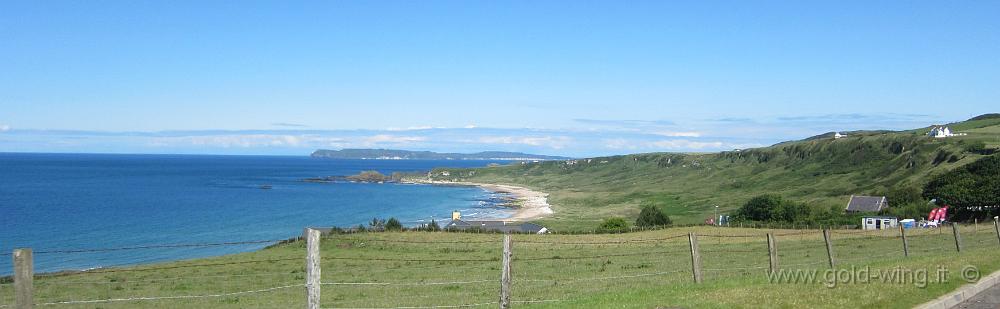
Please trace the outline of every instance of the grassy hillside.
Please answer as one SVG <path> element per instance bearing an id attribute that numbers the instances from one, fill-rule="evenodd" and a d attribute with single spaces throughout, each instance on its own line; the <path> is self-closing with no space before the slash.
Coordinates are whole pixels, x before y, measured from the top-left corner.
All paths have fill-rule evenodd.
<path id="1" fill-rule="evenodd" d="M 752 197 L 763 193 L 774 193 L 821 208 L 839 211 L 845 206 L 851 194 L 884 194 L 892 189 L 909 188 L 917 191 L 932 177 L 981 158 L 983 154 L 968 150 L 972 144 L 985 143 L 988 148 L 1000 148 L 1000 116 L 987 116 L 970 121 L 948 124 L 954 130 L 968 135 L 938 139 L 926 137 L 930 127 L 900 132 L 851 132 L 846 138 L 834 139 L 830 136 L 819 136 L 799 141 L 785 142 L 768 147 L 707 154 L 659 153 L 628 155 L 566 161 L 530 163 L 498 167 L 471 169 L 448 169 L 450 176 L 443 177 L 437 169 L 434 174 L 438 180 L 455 180 L 520 185 L 548 192 L 556 215 L 541 222 L 558 229 L 590 229 L 600 220 L 612 216 L 636 217 L 642 205 L 652 205 L 665 211 L 678 223 L 697 223 L 712 215 L 717 204 L 721 213 L 730 212 Z"/>
<path id="2" fill-rule="evenodd" d="M 700 227 L 679 228 L 624 234 L 582 235 L 513 235 L 512 298 L 517 308 L 652 308 L 657 307 L 714 308 L 908 308 L 942 295 L 967 282 L 958 275 L 963 266 L 975 266 L 982 276 L 1000 269 L 996 233 L 989 227 L 962 226 L 963 251 L 957 254 L 950 230 L 909 230 L 910 256 L 904 258 L 897 230 L 869 232 L 834 230 L 832 236 L 838 270 L 868 267 L 873 271 L 899 268 L 926 272 L 925 286 L 920 282 L 884 282 L 876 280 L 840 283 L 827 281 L 827 257 L 822 235 L 818 230 L 770 230 Z M 495 308 L 498 297 L 502 235 L 454 233 L 396 232 L 330 235 L 322 240 L 322 308 L 374 308 L 479 305 L 470 307 Z M 53 308 L 304 308 L 304 243 L 299 241 L 249 253 L 144 266 L 100 269 L 85 273 L 39 276 L 35 278 L 35 302 Z M 769 264 L 765 232 L 776 234 L 780 267 L 787 270 L 819 271 L 818 280 L 809 283 L 769 282 L 765 272 Z M 693 284 L 687 235 L 690 231 L 698 234 L 704 283 Z M 0 308 L 13 302 L 13 286 L 8 282 L 0 282 Z M 936 272 L 942 266 L 951 272 L 947 280 L 937 281 Z M 72 259 L 72 253 L 60 257 Z"/>

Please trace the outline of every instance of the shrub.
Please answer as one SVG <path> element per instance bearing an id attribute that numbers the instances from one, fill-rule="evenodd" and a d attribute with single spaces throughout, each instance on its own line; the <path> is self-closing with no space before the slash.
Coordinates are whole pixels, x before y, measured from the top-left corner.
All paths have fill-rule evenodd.
<path id="1" fill-rule="evenodd" d="M 987 148 L 985 142 L 981 141 L 977 141 L 970 144 L 965 147 L 965 152 L 983 155 L 989 155 L 995 152 L 993 151 L 995 150 Z"/>
<path id="2" fill-rule="evenodd" d="M 768 221 L 772 220 L 774 214 L 780 206 L 783 200 L 780 196 L 767 194 L 754 197 L 745 203 L 737 212 L 737 216 L 741 219 L 755 221 Z"/>
<path id="3" fill-rule="evenodd" d="M 627 221 L 623 218 L 617 217 L 610 218 L 604 219 L 600 226 L 600 230 L 604 232 L 623 232 L 628 229 L 628 225 Z"/>
<path id="4" fill-rule="evenodd" d="M 878 195 L 885 195 L 890 204 L 894 206 L 896 205 L 923 204 L 924 200 L 921 189 L 913 186 L 900 186 L 889 190 L 883 194 L 875 194 Z"/>
<path id="5" fill-rule="evenodd" d="M 403 230 L 403 227 L 400 221 L 393 217 L 392 217 L 386 221 L 384 227 L 386 231 L 399 231 Z"/>
<path id="6" fill-rule="evenodd" d="M 784 199 L 777 195 L 766 194 L 752 198 L 743 205 L 736 213 L 736 218 L 740 220 L 781 222 L 798 223 L 802 223 L 814 220 L 810 217 L 813 217 L 819 213 L 811 210 L 807 205 Z"/>
<path id="7" fill-rule="evenodd" d="M 636 221 L 635 225 L 641 227 L 651 227 L 668 225 L 672 223 L 670 218 L 667 215 L 657 208 L 652 206 L 643 207 Z"/>

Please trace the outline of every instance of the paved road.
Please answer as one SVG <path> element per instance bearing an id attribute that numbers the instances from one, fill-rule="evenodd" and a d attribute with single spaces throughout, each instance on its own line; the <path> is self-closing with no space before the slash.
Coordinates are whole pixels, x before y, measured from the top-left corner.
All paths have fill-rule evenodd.
<path id="1" fill-rule="evenodd" d="M 978 294 L 953 308 L 956 309 L 995 309 L 1000 308 L 1000 285 L 997 285 Z"/>

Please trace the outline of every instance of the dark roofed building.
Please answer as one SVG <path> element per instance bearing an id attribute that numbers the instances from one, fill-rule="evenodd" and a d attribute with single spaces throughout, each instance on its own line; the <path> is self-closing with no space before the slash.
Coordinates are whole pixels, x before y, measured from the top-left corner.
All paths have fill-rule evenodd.
<path id="1" fill-rule="evenodd" d="M 890 207 L 885 196 L 856 196 L 852 195 L 848 204 L 845 210 L 848 213 L 871 212 L 878 212 Z"/>
<path id="2" fill-rule="evenodd" d="M 490 221 L 468 221 L 457 219 L 459 220 L 453 220 L 443 228 L 445 229 L 462 230 L 473 230 L 492 231 L 506 233 L 520 233 L 543 234 L 547 232 L 546 228 L 537 224 L 522 222 Z"/>

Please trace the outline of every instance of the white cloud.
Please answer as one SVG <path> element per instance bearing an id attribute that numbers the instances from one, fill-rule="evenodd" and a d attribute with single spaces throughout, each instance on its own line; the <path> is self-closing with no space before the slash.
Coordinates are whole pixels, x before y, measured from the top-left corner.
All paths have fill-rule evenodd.
<path id="1" fill-rule="evenodd" d="M 603 140 L 604 146 L 605 148 L 614 149 L 637 149 L 637 143 L 621 138 L 615 139 L 609 139 Z"/>
<path id="2" fill-rule="evenodd" d="M 271 124 L 272 126 L 283 127 L 297 128 L 301 128 L 310 127 L 307 125 L 294 123 L 278 122 L 277 123 L 273 123 Z"/>
<path id="3" fill-rule="evenodd" d="M 278 147 L 289 147 L 293 148 L 323 146 L 331 147 L 341 145 L 344 140 L 339 138 L 318 136 L 314 135 L 286 135 L 264 134 L 233 134 L 229 135 L 207 135 L 172 137 L 161 137 L 151 140 L 147 145 L 158 147 L 181 146 L 202 146 L 228 148 Z"/>
<path id="4" fill-rule="evenodd" d="M 12 128 L 8 125 L 2 124 L 0 124 L 0 132 L 5 132 L 10 130 Z"/>
<path id="5" fill-rule="evenodd" d="M 390 127 L 385 129 L 385 131 L 410 131 L 421 130 L 440 129 L 444 129 L 443 127 L 423 126 L 413 126 L 409 127 L 403 128 L 394 127 Z"/>
<path id="6" fill-rule="evenodd" d="M 301 141 L 300 137 L 289 135 L 277 135 L 255 134 L 248 135 L 227 135 L 205 136 L 191 136 L 182 138 L 194 145 L 223 147 L 227 148 L 234 147 L 240 147 L 244 148 L 255 147 L 280 146 L 289 146 L 294 147 L 300 145 Z"/>
<path id="7" fill-rule="evenodd" d="M 656 148 L 666 150 L 693 149 L 691 150 L 712 149 L 724 148 L 725 143 L 716 141 L 712 142 L 705 142 L 685 140 L 662 140 L 658 141 L 650 142 L 647 144 L 652 148 Z"/>
<path id="8" fill-rule="evenodd" d="M 466 129 L 473 129 L 477 127 L 475 124 L 470 124 L 463 127 Z"/>
<path id="9" fill-rule="evenodd" d="M 483 136 L 478 139 L 477 142 L 487 144 L 519 144 L 533 146 L 548 147 L 554 149 L 561 149 L 566 147 L 572 140 L 572 138 L 565 136 L 522 137 L 512 136 Z"/>
<path id="10" fill-rule="evenodd" d="M 384 134 L 380 134 L 365 138 L 363 141 L 364 143 L 369 145 L 374 144 L 383 144 L 387 143 L 392 144 L 401 144 L 426 141 L 427 139 L 426 137 L 416 136 L 399 136 Z"/>
<path id="11" fill-rule="evenodd" d="M 659 132 L 653 132 L 653 134 L 662 136 L 671 137 L 701 137 L 703 133 L 699 132 L 696 132 L 692 131 L 688 132 L 680 131 L 663 131 Z"/>

